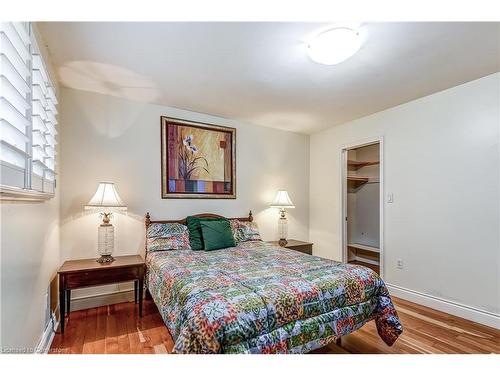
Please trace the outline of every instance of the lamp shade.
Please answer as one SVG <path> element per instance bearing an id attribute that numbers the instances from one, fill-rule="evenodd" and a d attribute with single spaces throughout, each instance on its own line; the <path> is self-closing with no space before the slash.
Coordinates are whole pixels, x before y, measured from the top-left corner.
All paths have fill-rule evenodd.
<path id="1" fill-rule="evenodd" d="M 293 208 L 295 207 L 288 194 L 286 190 L 278 190 L 274 200 L 273 201 L 270 205 L 271 207 L 282 208 Z"/>
<path id="2" fill-rule="evenodd" d="M 96 192 L 89 202 L 85 207 L 85 209 L 106 208 L 111 208 L 123 210 L 126 210 L 127 208 L 115 189 L 114 183 L 104 182 L 100 182 Z"/>

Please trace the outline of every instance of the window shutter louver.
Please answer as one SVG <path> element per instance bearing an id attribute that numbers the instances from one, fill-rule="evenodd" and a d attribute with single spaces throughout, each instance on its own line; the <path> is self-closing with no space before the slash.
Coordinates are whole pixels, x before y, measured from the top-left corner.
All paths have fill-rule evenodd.
<path id="1" fill-rule="evenodd" d="M 51 79 L 37 45 L 36 40 L 32 40 L 33 54 L 32 52 L 33 60 L 32 66 L 33 76 L 33 95 L 32 99 L 33 117 L 33 161 L 32 176 L 33 188 L 39 190 L 51 193 L 54 191 L 56 146 L 57 106 L 57 100 Z"/>

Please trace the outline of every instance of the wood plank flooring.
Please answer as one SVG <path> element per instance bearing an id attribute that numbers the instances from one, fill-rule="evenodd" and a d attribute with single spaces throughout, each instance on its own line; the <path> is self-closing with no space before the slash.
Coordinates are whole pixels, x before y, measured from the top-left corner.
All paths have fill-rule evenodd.
<path id="1" fill-rule="evenodd" d="M 333 344 L 312 352 L 317 354 L 326 353 L 405 353 L 500 353 L 500 331 L 491 328 L 397 298 L 393 299 L 404 328 L 404 332 L 392 347 L 388 347 L 378 336 L 374 321 L 370 322 L 354 333 L 342 338 L 342 347 Z M 64 335 L 57 333 L 51 347 L 50 353 L 99 353 L 103 354 L 120 353 L 140 354 L 151 353 L 171 353 L 174 343 L 153 302 L 147 299 L 144 303 L 144 316 L 139 320 L 137 306 L 131 302 L 71 312 Z"/>

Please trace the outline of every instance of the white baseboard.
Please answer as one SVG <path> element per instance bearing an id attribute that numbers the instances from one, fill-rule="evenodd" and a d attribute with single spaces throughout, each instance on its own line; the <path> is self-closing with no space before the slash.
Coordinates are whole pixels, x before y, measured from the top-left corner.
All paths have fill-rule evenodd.
<path id="1" fill-rule="evenodd" d="M 89 296 L 73 298 L 71 300 L 71 311 L 74 311 L 103 306 L 120 303 L 134 301 L 135 297 L 134 289 L 128 289 L 122 291 L 107 293 L 103 293 Z"/>
<path id="2" fill-rule="evenodd" d="M 386 284 L 387 287 L 391 295 L 437 310 L 488 326 L 493 328 L 500 329 L 500 315 L 444 299 L 390 284 Z"/>
<path id="3" fill-rule="evenodd" d="M 47 354 L 50 348 L 56 332 L 59 325 L 59 321 L 56 318 L 55 312 L 52 312 L 51 320 L 47 325 L 43 333 L 35 350 L 35 354 Z M 59 306 L 55 309 L 58 310 Z"/>

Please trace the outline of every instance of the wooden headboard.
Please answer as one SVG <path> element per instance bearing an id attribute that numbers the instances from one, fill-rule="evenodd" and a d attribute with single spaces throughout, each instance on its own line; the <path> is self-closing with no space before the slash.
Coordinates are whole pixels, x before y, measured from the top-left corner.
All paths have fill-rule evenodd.
<path id="1" fill-rule="evenodd" d="M 145 226 L 146 232 L 145 237 L 146 235 L 145 250 L 147 254 L 147 231 L 149 226 L 154 223 L 178 223 L 186 225 L 187 218 L 176 220 L 152 220 L 148 211 L 145 216 Z M 208 213 L 201 213 L 203 214 L 191 215 L 192 216 L 203 218 L 224 218 L 226 217 L 220 215 Z M 235 219 L 241 221 L 253 222 L 253 217 L 251 209 L 247 217 L 235 218 L 227 218 L 229 220 L 233 220 Z"/>

